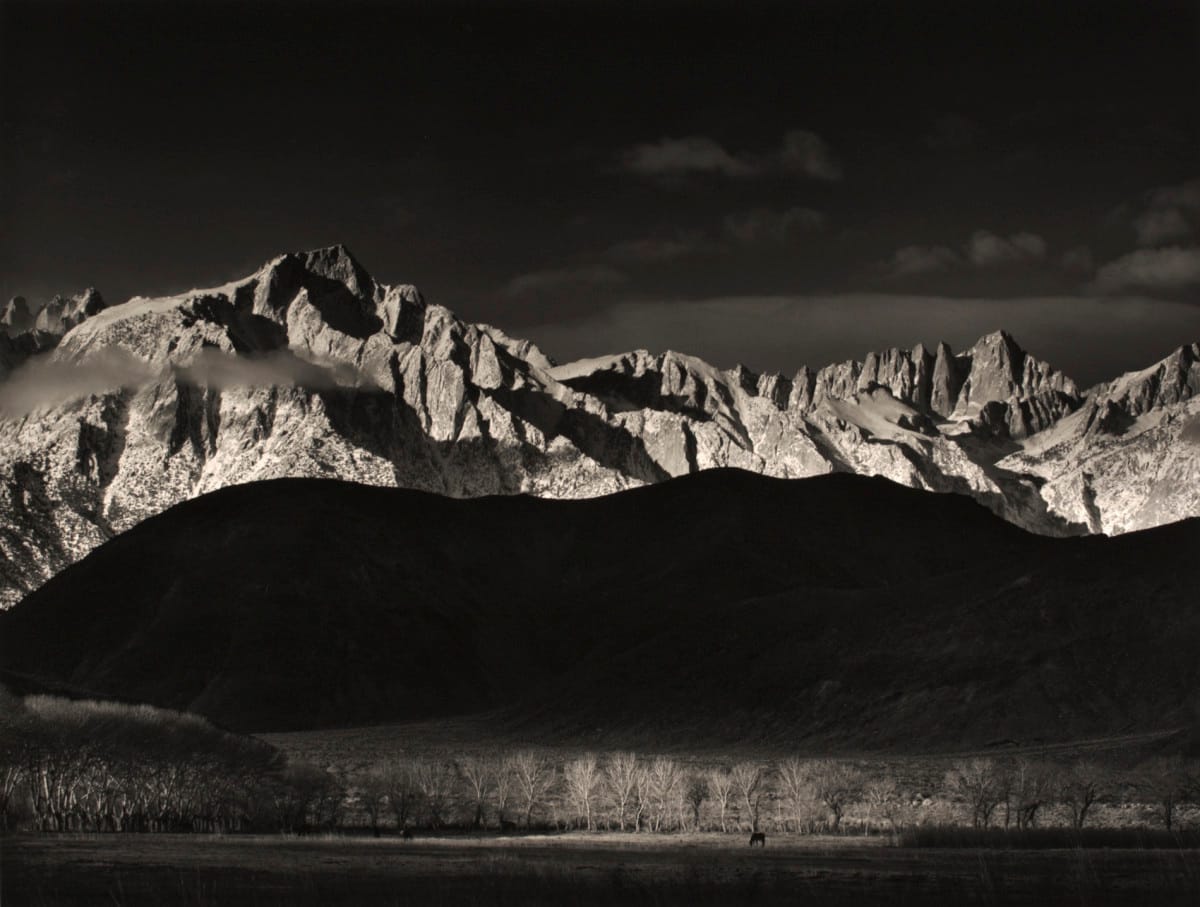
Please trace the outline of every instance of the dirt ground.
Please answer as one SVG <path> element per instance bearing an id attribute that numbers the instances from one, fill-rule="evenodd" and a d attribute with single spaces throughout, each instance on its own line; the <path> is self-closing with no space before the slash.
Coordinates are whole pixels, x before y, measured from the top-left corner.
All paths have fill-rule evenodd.
<path id="1" fill-rule="evenodd" d="M 741 836 L 620 836 L 601 833 L 516 837 L 398 838 L 144 835 L 19 835 L 0 838 L 0 900 L 5 905 L 112 905 L 319 904 L 408 905 L 627 904 L 958 904 L 1189 905 L 1200 903 L 1200 851 L 1100 850 L 996 851 L 903 849 L 870 839 L 769 836 L 766 848 L 750 848 Z"/>

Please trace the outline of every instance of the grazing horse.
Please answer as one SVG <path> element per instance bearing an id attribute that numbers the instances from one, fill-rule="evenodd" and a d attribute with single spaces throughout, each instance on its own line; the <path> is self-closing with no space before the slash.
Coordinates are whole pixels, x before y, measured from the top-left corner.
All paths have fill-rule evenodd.
<path id="1" fill-rule="evenodd" d="M 749 838 L 749 846 L 753 846 L 757 844 L 765 848 L 766 834 L 763 832 L 754 831 Z"/>

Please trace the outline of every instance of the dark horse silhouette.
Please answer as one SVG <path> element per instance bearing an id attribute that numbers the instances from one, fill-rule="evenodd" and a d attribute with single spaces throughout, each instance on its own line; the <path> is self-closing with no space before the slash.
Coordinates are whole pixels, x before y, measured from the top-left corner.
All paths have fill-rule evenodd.
<path id="1" fill-rule="evenodd" d="M 753 846 L 756 844 L 765 847 L 766 836 L 764 832 L 759 832 L 757 831 L 752 833 L 749 839 L 749 845 Z"/>

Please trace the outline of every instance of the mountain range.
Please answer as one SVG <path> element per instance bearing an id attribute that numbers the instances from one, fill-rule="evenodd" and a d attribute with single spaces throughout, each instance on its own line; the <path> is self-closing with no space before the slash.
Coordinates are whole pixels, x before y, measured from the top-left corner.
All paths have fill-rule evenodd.
<path id="1" fill-rule="evenodd" d="M 0 663 L 4 682 L 19 689 L 50 689 L 194 710 L 230 728 L 253 732 L 484 715 L 511 736 L 601 745 L 704 746 L 736 741 L 800 748 L 924 752 L 1016 742 L 1024 745 L 1200 727 L 1200 621 L 1195 570 L 1185 554 L 1200 550 L 1200 519 L 1116 537 L 1046 538 L 1008 524 L 966 497 L 917 491 L 880 478 L 840 474 L 784 481 L 731 469 L 716 469 L 602 497 L 567 501 L 512 495 L 465 499 L 327 480 L 286 479 L 233 486 L 182 503 L 125 531 L 0 615 Z"/>
<path id="2" fill-rule="evenodd" d="M 785 479 L 840 473 L 881 476 L 911 488 L 968 495 L 1013 524 L 1043 535 L 1122 534 L 1200 515 L 1200 343 L 1187 344 L 1149 367 L 1085 389 L 999 331 L 956 353 L 946 345 L 891 350 L 789 376 L 720 369 L 685 353 L 636 351 L 564 364 L 494 327 L 464 322 L 408 285 L 379 284 L 343 246 L 280 256 L 242 280 L 164 298 L 137 298 L 109 307 L 95 290 L 34 310 L 14 299 L 0 313 L 0 604 L 10 606 L 100 544 L 181 502 L 227 486 L 283 477 L 324 477 L 466 497 L 523 493 L 546 498 L 590 498 L 722 466 Z"/>

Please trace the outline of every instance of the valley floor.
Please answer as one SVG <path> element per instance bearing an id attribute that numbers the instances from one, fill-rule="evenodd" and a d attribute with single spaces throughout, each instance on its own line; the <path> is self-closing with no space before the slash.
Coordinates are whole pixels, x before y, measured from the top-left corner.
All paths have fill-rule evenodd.
<path id="1" fill-rule="evenodd" d="M 642 836 L 576 833 L 511 837 L 422 837 L 406 842 L 396 838 L 156 835 L 11 835 L 0 838 L 0 902 L 6 905 L 176 905 L 245 904 L 263 905 L 349 903 L 366 905 L 709 904 L 985 904 L 1164 905 L 1200 903 L 1200 850 L 921 850 L 889 846 L 885 838 L 854 839 L 771 835 L 765 848 L 750 849 L 743 835 Z"/>

